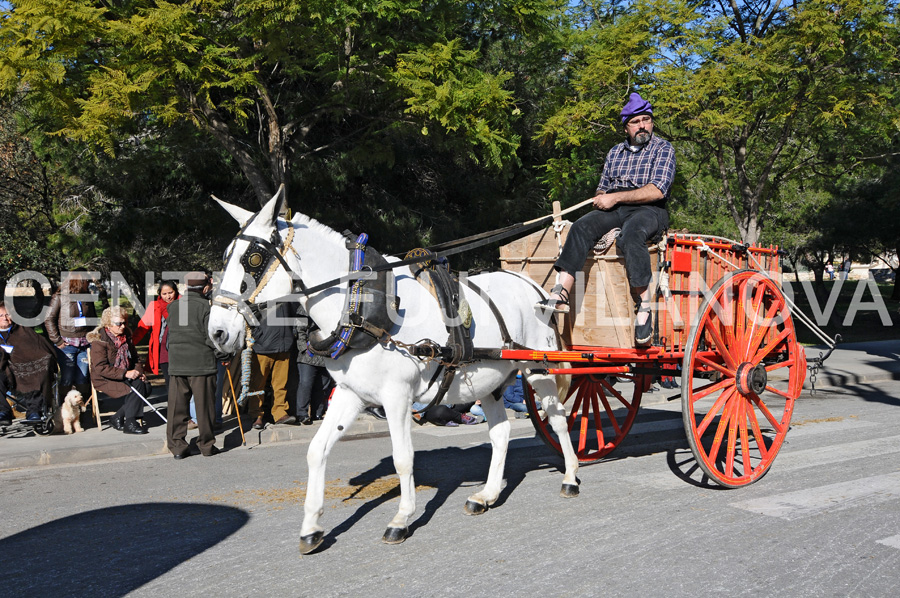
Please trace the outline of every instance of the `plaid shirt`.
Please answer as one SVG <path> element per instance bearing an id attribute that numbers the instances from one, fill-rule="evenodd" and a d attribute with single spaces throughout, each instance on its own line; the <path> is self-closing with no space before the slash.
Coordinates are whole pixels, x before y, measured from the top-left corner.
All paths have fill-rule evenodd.
<path id="1" fill-rule="evenodd" d="M 670 190 L 674 179 L 676 163 L 674 149 L 669 142 L 654 135 L 648 143 L 636 151 L 632 151 L 625 142 L 616 145 L 607 154 L 601 178 L 597 188 L 597 192 L 613 189 L 636 189 L 652 183 L 665 195 L 660 202 L 666 201 L 669 197 Z"/>

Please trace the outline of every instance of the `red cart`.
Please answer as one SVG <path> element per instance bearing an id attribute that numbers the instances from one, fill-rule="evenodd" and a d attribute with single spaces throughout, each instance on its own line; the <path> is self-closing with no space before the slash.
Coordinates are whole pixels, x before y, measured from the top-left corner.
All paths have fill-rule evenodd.
<path id="1" fill-rule="evenodd" d="M 633 307 L 624 274 L 624 262 L 615 252 L 615 246 L 589 260 L 577 284 L 571 313 L 559 318 L 557 323 L 566 351 L 503 350 L 502 359 L 543 361 L 542 372 L 572 376 L 568 391 L 562 398 L 567 410 L 569 427 L 580 463 L 593 463 L 606 457 L 620 445 L 633 425 L 643 396 L 656 377 L 673 376 L 680 379 L 683 422 L 690 447 L 705 475 L 724 487 L 739 487 L 756 481 L 769 470 L 788 432 L 795 402 L 803 387 L 808 365 L 804 350 L 798 343 L 791 303 L 781 288 L 781 253 L 777 247 L 748 246 L 722 238 L 689 234 L 670 234 L 650 250 L 655 263 L 654 342 L 649 348 L 633 349 Z M 552 264 L 566 234 L 564 222 L 500 248 L 503 268 L 524 273 L 548 290 L 554 283 Z M 535 405 L 534 392 L 526 385 L 526 399 L 535 429 L 548 445 L 562 454 L 557 438 Z"/>

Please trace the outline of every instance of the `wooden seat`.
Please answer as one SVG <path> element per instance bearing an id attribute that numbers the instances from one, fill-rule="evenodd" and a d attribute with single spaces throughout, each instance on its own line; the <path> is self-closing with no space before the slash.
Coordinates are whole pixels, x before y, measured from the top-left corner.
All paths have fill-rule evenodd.
<path id="1" fill-rule="evenodd" d="M 101 414 L 99 404 L 100 395 L 93 384 L 93 379 L 92 375 L 90 376 L 91 396 L 85 403 L 86 409 L 89 403 L 91 405 L 92 413 L 97 425 L 97 430 L 102 432 L 101 416 L 110 416 L 115 414 L 115 411 L 102 412 Z M 87 353 L 89 372 L 91 374 L 91 350 L 89 346 Z"/>

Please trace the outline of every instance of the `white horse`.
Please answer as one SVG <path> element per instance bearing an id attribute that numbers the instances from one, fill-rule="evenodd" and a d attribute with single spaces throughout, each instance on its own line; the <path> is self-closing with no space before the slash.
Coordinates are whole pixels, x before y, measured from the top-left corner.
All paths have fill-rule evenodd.
<path id="1" fill-rule="evenodd" d="M 397 320 L 389 331 L 392 341 L 364 350 L 349 350 L 326 365 L 337 386 L 323 421 L 308 450 L 309 477 L 299 550 L 305 554 L 317 549 L 325 535 L 319 521 L 323 513 L 326 458 L 332 448 L 366 406 L 382 406 L 387 417 L 393 449 L 393 462 L 399 478 L 401 495 L 398 512 L 390 522 L 382 540 L 387 543 L 400 543 L 407 537 L 409 521 L 416 511 L 411 430 L 413 400 L 427 403 L 435 396 L 439 384 L 429 385 L 438 363 L 413 357 L 402 347 L 429 338 L 441 344 L 448 336 L 436 300 L 413 277 L 406 266 L 394 271 L 395 291 L 400 300 Z M 209 320 L 209 336 L 222 351 L 236 353 L 244 346 L 246 326 L 242 301 L 232 302 L 243 290 L 244 264 L 259 264 L 259 258 L 247 260 L 248 247 L 255 251 L 281 236 L 283 260 L 272 260 L 271 276 L 253 300 L 257 303 L 291 294 L 292 279 L 285 266 L 308 288 L 348 274 L 351 260 L 344 236 L 301 213 L 288 222 L 278 217 L 284 196 L 281 190 L 256 214 L 230 204 L 218 201 L 242 227 L 242 233 L 232 242 Z M 517 370 L 538 364 L 503 360 L 473 362 L 460 368 L 444 399 L 450 404 L 482 400 L 492 446 L 492 457 L 484 489 L 469 497 L 464 508 L 469 515 L 482 513 L 497 500 L 501 489 L 510 430 L 503 402 L 490 396 L 513 378 Z M 470 277 L 496 304 L 514 341 L 534 350 L 559 350 L 554 329 L 536 316 L 533 306 L 540 292 L 532 281 L 510 273 L 494 272 Z M 562 445 L 566 465 L 561 494 L 567 498 L 578 495 L 578 461 L 570 441 L 563 406 L 559 403 L 554 375 L 527 374 L 526 378 L 537 394 Z M 341 318 L 348 286 L 346 282 L 298 299 L 321 331 L 332 331 Z M 461 289 L 473 313 L 472 338 L 475 347 L 500 348 L 504 342 L 498 322 L 484 299 L 461 284 Z"/>

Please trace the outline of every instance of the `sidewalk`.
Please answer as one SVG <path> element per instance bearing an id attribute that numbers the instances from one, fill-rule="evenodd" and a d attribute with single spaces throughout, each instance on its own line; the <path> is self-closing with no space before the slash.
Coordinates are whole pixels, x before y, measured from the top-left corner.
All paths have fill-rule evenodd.
<path id="1" fill-rule="evenodd" d="M 840 344 L 817 373 L 815 383 L 817 388 L 826 386 L 843 387 L 893 380 L 900 380 L 900 340 L 889 340 L 867 342 Z M 826 351 L 824 346 L 806 347 L 807 360 L 817 358 Z M 809 372 L 803 388 L 811 388 Z"/>
<path id="2" fill-rule="evenodd" d="M 148 435 L 125 435 L 106 426 L 100 431 L 90 427 L 83 433 L 68 435 L 37 436 L 29 429 L 18 423 L 19 434 L 9 430 L 0 435 L 0 472 L 7 469 L 59 464 L 73 464 L 129 457 L 170 456 L 165 447 L 165 426 L 155 414 L 150 413 L 146 416 L 150 426 Z M 816 387 L 845 387 L 900 379 L 900 340 L 840 345 L 816 374 Z M 310 441 L 322 422 L 316 422 L 310 426 L 269 426 L 261 431 L 245 429 L 246 442 L 248 447 L 288 441 Z M 387 433 L 387 423 L 362 413 L 344 437 L 363 437 L 374 434 L 382 435 Z M 224 429 L 217 434 L 217 446 L 229 449 L 242 447 L 236 418 L 226 419 Z M 655 392 L 644 394 L 642 405 L 666 402 L 666 397 L 673 393 Z M 818 357 L 825 348 L 807 347 L 807 359 Z M 165 397 L 155 393 L 150 400 L 158 407 L 165 407 Z M 514 424 L 531 425 L 527 420 L 512 420 Z M 811 388 L 808 374 L 805 389 Z M 196 431 L 190 431 L 189 438 L 196 436 Z"/>
<path id="3" fill-rule="evenodd" d="M 123 458 L 145 457 L 157 455 L 172 457 L 166 447 L 166 426 L 159 417 L 148 409 L 144 419 L 148 424 L 148 435 L 126 435 L 109 427 L 106 417 L 101 431 L 94 427 L 86 428 L 84 432 L 70 435 L 58 434 L 47 436 L 36 435 L 29 426 L 18 424 L 0 435 L 0 471 L 42 465 L 73 464 Z M 264 430 L 252 430 L 249 423 L 244 422 L 244 435 L 247 447 L 297 440 L 311 440 L 322 422 L 318 421 L 311 425 L 268 425 Z M 216 446 L 226 449 L 242 448 L 242 440 L 236 417 L 226 417 L 223 429 L 216 433 Z M 362 436 L 372 434 L 387 433 L 387 423 L 367 414 L 361 414 L 345 436 Z M 165 414 L 165 398 L 160 395 L 151 395 L 150 401 Z M 189 441 L 197 436 L 197 430 L 191 430 L 186 437 Z M 92 421 L 87 417 L 82 421 Z"/>

